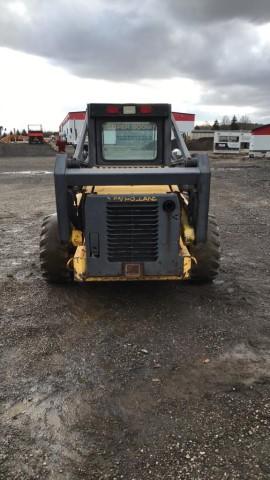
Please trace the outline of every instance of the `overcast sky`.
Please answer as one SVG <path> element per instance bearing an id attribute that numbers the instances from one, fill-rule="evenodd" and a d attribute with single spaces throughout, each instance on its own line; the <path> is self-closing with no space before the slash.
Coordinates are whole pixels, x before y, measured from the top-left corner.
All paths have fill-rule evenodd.
<path id="1" fill-rule="evenodd" d="M 270 122 L 270 0 L 143 0 L 75 0 L 0 0 L 0 124 L 8 128 L 24 128 L 29 123 L 42 123 L 45 129 L 57 129 L 59 124 L 68 111 L 84 109 L 88 102 L 171 102 L 174 110 L 195 113 L 198 121 L 213 120 L 226 114 L 230 116 L 248 114 L 252 119 L 265 123 Z"/>

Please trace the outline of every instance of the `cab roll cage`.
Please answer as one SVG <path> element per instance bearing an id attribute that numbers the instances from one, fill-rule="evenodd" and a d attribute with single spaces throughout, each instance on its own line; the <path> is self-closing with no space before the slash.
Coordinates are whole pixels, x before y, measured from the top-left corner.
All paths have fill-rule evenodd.
<path id="1" fill-rule="evenodd" d="M 179 164 L 172 162 L 171 155 L 163 165 L 147 167 L 99 166 L 91 165 L 88 159 L 84 159 L 84 149 L 87 135 L 90 143 L 95 133 L 90 128 L 87 113 L 73 157 L 69 158 L 67 154 L 57 154 L 54 173 L 56 202 L 59 230 L 59 236 L 62 243 L 68 243 L 70 239 L 71 226 L 70 215 L 70 193 L 79 192 L 83 186 L 107 186 L 140 185 L 177 185 L 180 189 L 192 192 L 194 202 L 192 208 L 196 210 L 193 214 L 195 222 L 196 243 L 205 242 L 207 238 L 208 217 L 210 188 L 210 168 L 207 154 L 190 155 L 182 135 L 179 131 L 173 116 L 167 118 L 165 130 L 168 139 L 168 129 L 174 133 L 174 142 L 181 153 Z M 171 140 L 165 146 L 166 152 L 171 151 Z"/>

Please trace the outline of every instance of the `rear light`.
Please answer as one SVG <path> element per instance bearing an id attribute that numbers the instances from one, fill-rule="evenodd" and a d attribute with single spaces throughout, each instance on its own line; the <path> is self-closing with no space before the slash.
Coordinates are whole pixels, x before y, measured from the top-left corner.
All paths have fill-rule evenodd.
<path id="1" fill-rule="evenodd" d="M 139 111 L 140 109 L 140 113 L 143 114 L 147 114 L 152 113 L 153 109 L 152 110 L 152 106 L 148 105 L 141 105 Z"/>
<path id="2" fill-rule="evenodd" d="M 124 106 L 123 107 L 123 114 L 133 115 L 136 114 L 136 106 L 134 105 L 126 105 Z"/>
<path id="3" fill-rule="evenodd" d="M 120 107 L 116 105 L 108 105 L 106 108 L 106 113 L 112 114 L 116 114 L 120 113 Z"/>
<path id="4" fill-rule="evenodd" d="M 118 105 L 113 104 L 109 105 L 106 105 L 105 110 L 106 114 L 134 115 L 139 114 L 143 115 L 148 114 L 152 114 L 153 112 L 153 107 L 150 105 L 137 105 L 139 106 L 133 105 Z"/>

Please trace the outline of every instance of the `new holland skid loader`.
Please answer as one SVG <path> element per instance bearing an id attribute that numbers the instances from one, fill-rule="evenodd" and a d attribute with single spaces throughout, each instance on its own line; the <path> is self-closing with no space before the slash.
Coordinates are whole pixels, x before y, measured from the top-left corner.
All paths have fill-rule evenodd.
<path id="1" fill-rule="evenodd" d="M 215 218 L 209 214 L 210 172 L 207 154 L 190 155 L 172 114 L 170 104 L 88 104 L 85 122 L 73 157 L 69 158 L 67 154 L 57 154 L 54 174 L 57 213 L 46 217 L 42 226 L 40 246 L 41 271 L 48 282 L 132 281 L 137 280 L 190 280 L 202 282 L 212 281 L 216 277 L 219 267 L 219 233 Z"/>

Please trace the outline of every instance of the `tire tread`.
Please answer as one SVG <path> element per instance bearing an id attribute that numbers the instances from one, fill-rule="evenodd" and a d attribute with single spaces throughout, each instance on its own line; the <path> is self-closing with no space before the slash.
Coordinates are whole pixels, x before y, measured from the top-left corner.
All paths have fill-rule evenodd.
<path id="1" fill-rule="evenodd" d="M 197 264 L 194 264 L 191 271 L 191 281 L 195 283 L 206 283 L 211 282 L 215 279 L 218 274 L 220 266 L 220 242 L 219 229 L 214 215 L 209 214 L 208 225 L 208 237 L 206 243 L 194 246 L 190 248 L 191 255 L 195 257 L 197 261 Z"/>
<path id="2" fill-rule="evenodd" d="M 69 250 L 67 245 L 62 245 L 59 240 L 57 214 L 52 214 L 44 218 L 42 224 L 40 238 L 40 265 L 43 278 L 50 283 L 65 283 L 71 281 L 71 273 L 66 266 L 69 256 Z"/>

